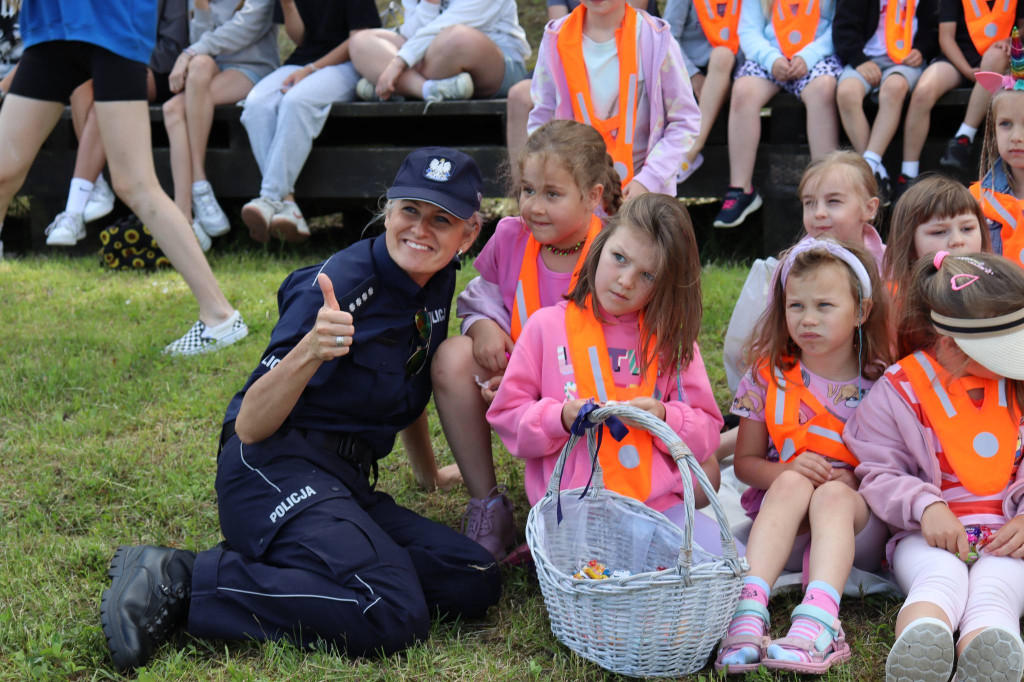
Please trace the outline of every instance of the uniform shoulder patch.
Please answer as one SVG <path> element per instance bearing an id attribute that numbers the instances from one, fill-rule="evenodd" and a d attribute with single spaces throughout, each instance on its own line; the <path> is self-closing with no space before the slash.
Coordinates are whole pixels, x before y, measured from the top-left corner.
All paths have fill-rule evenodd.
<path id="1" fill-rule="evenodd" d="M 370 300 L 374 297 L 378 289 L 377 276 L 372 275 L 338 298 L 339 305 L 342 311 L 347 311 L 354 314 Z"/>

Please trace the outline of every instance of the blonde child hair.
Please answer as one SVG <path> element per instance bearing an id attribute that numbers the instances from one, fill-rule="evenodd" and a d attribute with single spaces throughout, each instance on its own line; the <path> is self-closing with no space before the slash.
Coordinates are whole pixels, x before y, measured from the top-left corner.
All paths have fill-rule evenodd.
<path id="1" fill-rule="evenodd" d="M 852 187 L 856 188 L 866 202 L 878 197 L 878 183 L 869 165 L 860 154 L 848 149 L 839 149 L 828 153 L 823 156 L 811 161 L 805 169 L 797 188 L 797 197 L 802 197 L 807 186 L 810 182 L 820 177 L 827 171 L 835 169 L 840 169 L 847 173 Z M 874 215 L 869 223 L 874 221 Z"/>
<path id="2" fill-rule="evenodd" d="M 996 111 L 1000 101 L 1008 100 L 1012 94 L 1024 92 L 1020 90 L 1013 90 L 999 89 L 992 96 L 985 122 L 985 127 L 979 165 L 979 178 L 985 178 L 1001 158 L 998 150 L 995 129 Z M 1009 164 L 1004 164 L 1004 168 L 1011 192 L 1018 193 L 1018 180 L 1014 177 L 1012 169 Z"/>

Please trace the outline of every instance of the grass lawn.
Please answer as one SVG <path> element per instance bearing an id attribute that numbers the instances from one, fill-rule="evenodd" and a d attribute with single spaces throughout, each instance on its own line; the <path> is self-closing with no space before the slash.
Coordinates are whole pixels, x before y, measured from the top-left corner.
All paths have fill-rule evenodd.
<path id="1" fill-rule="evenodd" d="M 185 331 L 196 315 L 193 299 L 178 274 L 101 273 L 95 259 L 37 256 L 0 262 L 0 308 L 4 325 L 0 353 L 0 679 L 114 679 L 97 615 L 108 562 L 117 544 L 154 543 L 200 550 L 220 541 L 213 484 L 216 440 L 225 404 L 258 361 L 276 318 L 276 286 L 289 271 L 328 255 L 306 251 L 231 250 L 212 257 L 212 264 L 229 299 L 242 310 L 252 332 L 248 339 L 220 353 L 188 360 L 161 356 L 160 347 Z M 606 679 L 605 672 L 570 653 L 551 636 L 536 577 L 526 568 L 506 570 L 504 598 L 482 621 L 436 626 L 429 641 L 384 660 L 349 660 L 329 650 L 302 651 L 289 645 L 201 641 L 183 635 L 159 651 L 140 679 L 293 680 L 346 679 L 375 680 Z M 827 680 L 880 679 L 897 604 L 880 600 L 849 601 L 843 613 L 855 653 L 854 663 L 837 669 Z M 712 265 L 705 270 L 705 322 L 701 345 L 721 407 L 730 401 L 720 364 L 721 340 L 746 267 Z M 457 528 L 467 496 L 462 488 L 443 494 L 419 491 L 402 454 L 398 451 L 383 461 L 380 485 L 405 505 Z M 514 492 L 521 533 L 527 511 L 520 464 L 498 447 L 498 475 Z M 435 447 L 441 462 L 451 462 L 437 419 L 431 418 Z M 784 599 L 773 605 L 777 630 L 785 626 L 792 603 Z"/>

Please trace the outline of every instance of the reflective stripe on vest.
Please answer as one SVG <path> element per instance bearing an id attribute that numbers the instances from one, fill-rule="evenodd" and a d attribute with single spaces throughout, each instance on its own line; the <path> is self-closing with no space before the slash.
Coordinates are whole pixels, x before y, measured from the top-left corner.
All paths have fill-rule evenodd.
<path id="1" fill-rule="evenodd" d="M 765 362 L 758 370 L 767 388 L 765 409 L 766 427 L 782 462 L 786 462 L 808 450 L 855 467 L 860 463 L 842 442 L 842 432 L 846 423 L 827 410 L 812 392 L 804 385 L 799 364 L 784 372 L 776 366 L 770 375 Z M 800 407 L 802 403 L 814 412 L 814 416 L 801 425 L 800 420 Z"/>
<path id="2" fill-rule="evenodd" d="M 537 262 L 541 245 L 531 234 L 528 238 L 517 284 L 513 304 L 510 328 L 513 342 L 517 341 L 523 327 L 530 316 L 540 308 L 539 279 Z M 569 292 L 574 288 L 587 255 L 591 244 L 601 230 L 602 224 L 600 218 L 592 214 L 587 234 L 573 271 L 569 287 Z"/>
<path id="3" fill-rule="evenodd" d="M 913 27 L 916 5 L 915 0 L 906 0 L 901 17 L 900 9 L 901 3 L 897 0 L 887 0 L 885 23 L 885 33 L 887 53 L 891 60 L 896 64 L 901 64 L 908 55 L 912 49 Z"/>
<path id="4" fill-rule="evenodd" d="M 941 449 L 959 481 L 968 491 L 979 496 L 994 495 L 1005 488 L 1012 472 L 1017 446 L 1021 409 L 1016 405 L 1013 416 L 1008 409 L 1005 379 L 985 379 L 971 375 L 955 378 L 925 352 L 918 351 L 898 362 L 913 388 L 918 401 L 941 445 Z M 983 389 L 984 395 L 981 406 L 977 407 L 967 392 L 974 389 Z"/>
<path id="5" fill-rule="evenodd" d="M 735 55 L 739 48 L 738 23 L 740 14 L 740 0 L 727 0 L 723 3 L 716 0 L 693 0 L 693 7 L 697 14 L 702 29 L 709 43 L 714 47 L 727 47 Z"/>
<path id="6" fill-rule="evenodd" d="M 1024 267 L 1024 230 L 1018 230 L 1024 217 L 1024 200 L 1020 200 L 1009 194 L 996 192 L 988 188 L 982 189 L 979 181 L 970 186 L 971 193 L 979 202 L 986 217 L 1001 225 L 1002 255 L 1020 266 Z"/>
<path id="7" fill-rule="evenodd" d="M 623 24 L 615 33 L 615 37 L 619 62 L 619 83 L 618 114 L 602 119 L 597 117 L 592 101 L 588 75 L 582 49 L 583 25 L 586 12 L 585 6 L 580 4 L 567 18 L 558 32 L 557 49 L 563 66 L 575 119 L 596 129 L 602 136 L 624 187 L 633 179 L 633 143 L 638 95 L 637 30 L 637 12 L 630 4 L 625 5 Z"/>
<path id="8" fill-rule="evenodd" d="M 816 34 L 820 18 L 820 0 L 800 0 L 796 3 L 785 0 L 775 0 L 775 7 L 772 13 L 772 21 L 776 37 L 781 50 L 787 59 L 792 59 L 796 54 L 813 40 Z"/>
<path id="9" fill-rule="evenodd" d="M 595 317 L 589 302 L 584 310 L 571 301 L 566 308 L 565 322 L 570 355 L 577 386 L 577 396 L 582 399 L 594 398 L 601 403 L 611 400 L 626 401 L 639 396 L 652 396 L 657 378 L 657 361 L 652 361 L 639 385 L 623 388 L 615 385 L 609 354 L 602 325 Z M 653 457 L 653 437 L 642 428 L 629 428 L 628 433 L 622 441 L 617 441 L 605 434 L 598 454 L 606 488 L 641 501 L 647 500 L 650 495 Z M 656 347 L 657 340 L 652 337 L 651 346 Z"/>
<path id="10" fill-rule="evenodd" d="M 1014 23 L 1017 0 L 993 0 L 992 10 L 988 9 L 986 0 L 962 0 L 965 22 L 971 39 L 979 54 L 983 55 L 994 42 L 1011 37 L 1010 33 Z"/>

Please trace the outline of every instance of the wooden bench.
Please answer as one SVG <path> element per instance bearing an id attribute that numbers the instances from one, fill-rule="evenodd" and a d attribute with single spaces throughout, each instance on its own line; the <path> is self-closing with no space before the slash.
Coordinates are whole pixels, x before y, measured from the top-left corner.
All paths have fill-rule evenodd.
<path id="1" fill-rule="evenodd" d="M 424 144 L 457 147 L 474 157 L 484 171 L 486 196 L 505 196 L 505 100 L 476 100 L 435 103 L 426 108 L 423 102 L 333 104 L 324 132 L 318 137 L 296 187 L 296 197 L 308 216 L 341 211 L 353 224 L 362 225 L 408 152 Z M 764 199 L 764 208 L 734 230 L 713 230 L 710 224 L 719 207 L 717 200 L 728 184 L 727 105 L 715 124 L 704 152 L 705 163 L 679 190 L 679 196 L 695 200 L 689 205 L 705 257 L 747 257 L 772 252 L 786 246 L 801 229 L 801 210 L 795 195 L 800 176 L 809 159 L 803 105 L 792 95 L 778 95 L 762 113 L 762 132 L 754 180 Z M 45 144 L 21 192 L 29 198 L 29 231 L 8 228 L 3 235 L 9 251 L 45 249 L 44 229 L 65 203 L 77 147 L 68 109 Z M 237 209 L 259 192 L 260 174 L 240 119 L 241 107 L 227 106 L 216 108 L 206 161 L 207 174 L 230 219 L 240 222 Z M 960 124 L 969 94 L 967 89 L 949 92 L 933 110 L 931 134 L 922 159 L 922 168 L 934 168 L 947 140 Z M 160 107 L 150 107 L 155 161 L 162 185 L 170 192 L 169 150 Z M 890 169 L 898 169 L 902 141 L 897 136 L 885 158 Z M 107 221 L 90 224 L 90 234 L 101 229 Z"/>

